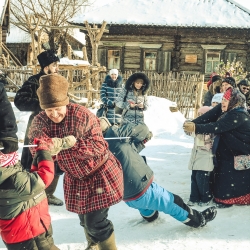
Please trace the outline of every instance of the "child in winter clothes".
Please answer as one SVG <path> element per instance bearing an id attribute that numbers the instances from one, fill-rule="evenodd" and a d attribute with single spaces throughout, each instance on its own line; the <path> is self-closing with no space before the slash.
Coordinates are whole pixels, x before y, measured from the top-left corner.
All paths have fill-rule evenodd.
<path id="1" fill-rule="evenodd" d="M 48 209 L 48 201 L 45 192 L 45 188 L 52 182 L 54 175 L 54 164 L 51 155 L 52 152 L 56 153 L 62 149 L 68 148 L 67 140 L 58 138 L 53 138 L 51 141 L 51 145 L 50 149 L 41 139 L 35 139 L 35 143 L 39 146 L 35 147 L 36 153 L 32 164 L 30 173 L 23 169 L 19 161 L 17 152 L 13 152 L 6 154 L 0 152 L 0 188 L 1 192 L 0 201 L 1 205 L 0 210 L 0 228 L 1 236 L 8 250 L 18 250 L 22 249 L 37 250 L 54 250 L 59 249 L 54 244 L 52 236 L 52 231 L 51 220 Z M 4 146 L 4 150 L 8 150 L 8 147 Z"/>
<path id="2" fill-rule="evenodd" d="M 190 135 L 194 137 L 194 144 L 191 155 L 188 167 L 192 171 L 191 180 L 191 191 L 190 198 L 187 204 L 190 206 L 197 205 L 204 206 L 209 204 L 213 197 L 212 192 L 210 186 L 210 175 L 214 167 L 213 163 L 212 146 L 214 136 L 211 134 L 208 135 L 204 134 L 200 134 L 190 133 Z M 204 106 L 198 110 L 198 116 L 202 115 L 211 109 L 212 107 Z"/>
<path id="3" fill-rule="evenodd" d="M 109 123 L 105 122 L 105 118 L 101 118 L 101 126 L 105 137 L 109 138 L 117 137 L 117 140 L 108 140 L 110 150 L 120 162 L 123 170 L 124 184 L 124 195 L 123 199 L 129 207 L 138 209 L 143 218 L 149 222 L 151 222 L 158 218 L 158 211 L 161 211 L 169 215 L 188 226 L 196 228 L 205 226 L 206 223 L 214 219 L 216 215 L 215 207 L 211 207 L 201 212 L 199 212 L 189 207 L 183 202 L 182 198 L 168 191 L 153 181 L 154 176 L 153 172 L 139 153 L 144 147 L 144 143 L 150 139 L 150 132 L 145 124 L 134 125 L 132 124 L 123 124 L 119 127 L 115 126 L 109 127 Z M 119 139 L 119 137 L 128 137 L 125 139 Z"/>

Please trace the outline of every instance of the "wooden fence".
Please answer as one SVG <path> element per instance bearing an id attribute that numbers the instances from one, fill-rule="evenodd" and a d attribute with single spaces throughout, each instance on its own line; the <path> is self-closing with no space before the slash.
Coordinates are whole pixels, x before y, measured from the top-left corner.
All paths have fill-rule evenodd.
<path id="1" fill-rule="evenodd" d="M 152 82 L 148 92 L 148 96 L 152 95 L 153 96 L 164 98 L 176 103 L 179 109 L 185 117 L 192 118 L 196 117 L 198 108 L 201 106 L 204 82 L 204 75 L 195 74 L 193 75 L 181 73 L 174 73 L 172 72 L 160 74 L 148 71 L 149 72 L 144 72 Z M 78 99 L 85 99 L 86 105 L 91 105 L 100 98 L 100 91 L 101 85 L 104 80 L 107 73 L 103 72 L 98 73 L 97 82 L 93 83 L 96 76 L 91 77 L 90 73 L 85 70 L 75 69 L 77 70 L 60 70 L 60 73 L 68 79 L 70 83 L 70 93 Z M 21 87 L 24 81 L 34 73 L 34 69 L 7 68 L 9 69 L 0 69 L 1 70 L 8 75 L 9 85 L 5 87 L 10 91 L 14 92 Z M 124 83 L 125 83 L 129 76 L 135 72 L 128 71 L 121 75 Z M 86 76 L 93 81 L 89 87 L 86 81 Z"/>

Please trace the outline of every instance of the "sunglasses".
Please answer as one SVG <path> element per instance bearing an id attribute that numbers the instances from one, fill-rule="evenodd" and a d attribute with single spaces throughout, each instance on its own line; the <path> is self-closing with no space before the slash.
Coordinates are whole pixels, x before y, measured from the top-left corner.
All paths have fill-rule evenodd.
<path id="1" fill-rule="evenodd" d="M 244 87 L 243 85 L 242 89 L 244 90 L 248 90 L 248 92 L 250 88 L 248 87 Z"/>

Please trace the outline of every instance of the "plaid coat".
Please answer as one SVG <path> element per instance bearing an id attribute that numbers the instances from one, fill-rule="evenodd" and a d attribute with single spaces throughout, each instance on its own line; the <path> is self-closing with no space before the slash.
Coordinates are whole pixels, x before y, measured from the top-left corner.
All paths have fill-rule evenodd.
<path id="1" fill-rule="evenodd" d="M 34 138 L 48 137 L 52 138 L 55 137 L 62 138 L 68 135 L 74 135 L 77 139 L 76 144 L 70 149 L 62 151 L 55 157 L 61 169 L 65 172 L 64 179 L 64 193 L 67 210 L 79 214 L 83 214 L 105 208 L 121 201 L 123 194 L 123 178 L 121 166 L 119 162 L 108 149 L 108 145 L 103 137 L 98 118 L 86 108 L 80 105 L 71 103 L 67 105 L 67 114 L 61 123 L 55 123 L 47 117 L 46 113 L 42 112 L 35 117 L 30 128 L 29 134 L 30 142 L 33 143 Z M 108 155 L 108 159 L 91 177 L 86 178 L 91 171 Z"/>

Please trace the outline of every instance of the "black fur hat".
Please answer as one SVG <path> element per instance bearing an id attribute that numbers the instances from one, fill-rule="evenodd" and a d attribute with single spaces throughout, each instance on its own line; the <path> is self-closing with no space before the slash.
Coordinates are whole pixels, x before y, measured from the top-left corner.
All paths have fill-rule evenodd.
<path id="1" fill-rule="evenodd" d="M 137 72 L 133 74 L 127 79 L 127 80 L 125 84 L 125 88 L 130 91 L 133 90 L 134 86 L 134 82 L 138 79 L 142 79 L 144 83 L 142 87 L 142 95 L 145 95 L 150 86 L 150 82 L 149 78 L 143 73 L 141 72 Z"/>
<path id="2" fill-rule="evenodd" d="M 38 61 L 42 69 L 54 62 L 60 61 L 59 57 L 57 55 L 54 50 L 47 50 L 41 53 L 37 56 Z"/>

